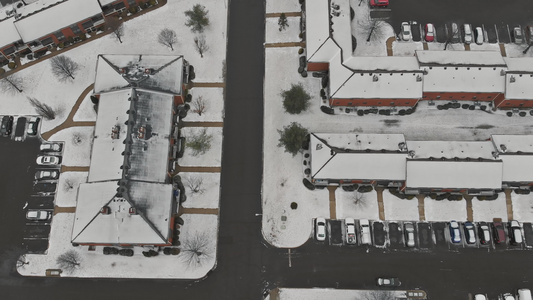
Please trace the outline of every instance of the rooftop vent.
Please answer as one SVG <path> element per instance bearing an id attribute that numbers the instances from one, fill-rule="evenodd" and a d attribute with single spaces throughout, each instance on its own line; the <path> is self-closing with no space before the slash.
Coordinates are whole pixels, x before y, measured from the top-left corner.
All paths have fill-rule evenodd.
<path id="1" fill-rule="evenodd" d="M 373 82 L 377 82 L 379 79 L 380 78 L 376 75 L 373 75 L 373 79 L 372 77 Z"/>
<path id="2" fill-rule="evenodd" d="M 114 139 L 118 139 L 120 135 L 120 126 L 118 125 L 116 125 L 112 127 L 111 134 L 111 138 Z"/>
<path id="3" fill-rule="evenodd" d="M 415 154 L 416 154 L 414 150 L 410 150 L 408 153 L 408 154 L 410 158 L 414 158 Z"/>
<path id="4" fill-rule="evenodd" d="M 108 207 L 110 206 L 104 206 L 100 209 L 100 213 L 106 215 L 110 214 L 111 212 L 110 208 Z"/>
<path id="5" fill-rule="evenodd" d="M 493 151 L 492 154 L 492 155 L 496 160 L 499 156 L 499 155 L 497 151 Z"/>
<path id="6" fill-rule="evenodd" d="M 132 207 L 130 207 L 129 210 L 129 214 L 134 215 L 138 214 L 137 213 L 137 212 L 136 208 Z"/>
<path id="7" fill-rule="evenodd" d="M 500 149 L 503 151 L 501 152 L 506 152 L 507 150 L 507 148 L 505 144 L 501 144 L 500 147 Z"/>
<path id="8" fill-rule="evenodd" d="M 516 80 L 514 76 L 510 76 L 509 81 L 510 83 L 514 83 Z"/>

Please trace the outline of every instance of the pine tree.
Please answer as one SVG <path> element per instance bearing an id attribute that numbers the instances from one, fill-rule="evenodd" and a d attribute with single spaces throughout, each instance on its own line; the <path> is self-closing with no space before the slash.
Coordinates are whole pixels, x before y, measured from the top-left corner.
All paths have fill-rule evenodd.
<path id="1" fill-rule="evenodd" d="M 279 31 L 285 30 L 287 26 L 288 28 L 289 26 L 289 25 L 287 21 L 287 17 L 286 17 L 285 13 L 281 13 L 281 14 L 278 21 L 279 29 Z"/>

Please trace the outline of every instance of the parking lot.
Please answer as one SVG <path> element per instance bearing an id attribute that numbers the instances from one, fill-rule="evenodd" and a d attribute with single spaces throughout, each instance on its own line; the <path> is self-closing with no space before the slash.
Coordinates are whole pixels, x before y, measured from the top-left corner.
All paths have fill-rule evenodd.
<path id="1" fill-rule="evenodd" d="M 519 0 L 502 2 L 497 0 L 481 1 L 477 0 L 471 1 L 462 1 L 456 0 L 442 1 L 434 0 L 422 1 L 407 0 L 403 1 L 390 1 L 388 8 L 373 8 L 370 15 L 375 18 L 386 20 L 392 25 L 395 32 L 399 33 L 402 22 L 409 22 L 412 27 L 412 41 L 423 41 L 424 26 L 428 23 L 434 24 L 436 28 L 436 41 L 442 43 L 446 42 L 447 32 L 451 32 L 451 23 L 457 23 L 461 29 L 463 24 L 470 24 L 474 30 L 477 26 L 483 29 L 485 43 L 514 43 L 513 28 L 519 26 L 524 34 L 527 25 L 533 25 L 533 20 L 531 16 L 533 12 L 533 1 Z M 523 41 L 524 46 L 527 41 Z"/>
<path id="2" fill-rule="evenodd" d="M 489 251 L 520 250 L 533 249 L 533 228 L 531 223 L 522 223 L 521 227 L 523 242 L 516 245 L 511 244 L 509 233 L 509 226 L 507 222 L 503 222 L 505 234 L 504 242 L 497 244 L 494 240 L 494 234 L 491 223 L 486 223 L 489 225 L 490 239 L 489 243 L 482 244 L 480 238 L 479 223 L 473 221 L 474 227 L 475 243 L 467 243 L 465 233 L 464 222 L 459 222 L 460 242 L 456 243 L 452 242 L 449 225 L 449 222 L 413 222 L 391 221 L 370 221 L 371 226 L 371 241 L 372 247 L 388 249 L 392 251 L 400 251 L 413 249 L 417 251 L 447 250 L 456 251 L 465 248 L 477 248 Z M 343 220 L 326 220 L 326 238 L 324 242 L 316 241 L 316 242 L 330 245 L 339 246 L 345 245 L 349 247 L 358 246 L 366 246 L 361 244 L 361 227 L 358 220 L 355 221 L 356 227 L 356 242 L 353 246 L 346 243 L 346 228 Z M 414 247 L 408 247 L 406 241 L 406 236 L 404 228 L 406 223 L 412 223 L 414 226 Z"/>
<path id="3" fill-rule="evenodd" d="M 3 196 L 0 202 L 0 209 L 3 215 L 0 219 L 3 236 L 8 237 L 2 246 L 6 249 L 21 249 L 20 251 L 30 253 L 46 253 L 54 208 L 54 200 L 60 168 L 60 164 L 50 163 L 46 160 L 37 162 L 39 156 L 54 156 L 59 163 L 62 155 L 62 148 L 41 151 L 40 147 L 42 142 L 39 133 L 39 118 L 23 116 L 14 116 L 9 132 L 2 132 L 0 139 L 0 162 L 4 169 L 10 172 L 0 172 L 0 185 Z"/>

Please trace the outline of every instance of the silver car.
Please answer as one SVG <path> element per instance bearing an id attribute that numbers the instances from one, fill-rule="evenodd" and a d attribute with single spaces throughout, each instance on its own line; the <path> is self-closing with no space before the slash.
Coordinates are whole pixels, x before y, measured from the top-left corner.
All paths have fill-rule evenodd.
<path id="1" fill-rule="evenodd" d="M 415 235 L 414 228 L 414 224 L 411 222 L 404 222 L 404 229 L 406 246 L 409 247 L 414 247 L 415 245 L 414 237 Z"/>

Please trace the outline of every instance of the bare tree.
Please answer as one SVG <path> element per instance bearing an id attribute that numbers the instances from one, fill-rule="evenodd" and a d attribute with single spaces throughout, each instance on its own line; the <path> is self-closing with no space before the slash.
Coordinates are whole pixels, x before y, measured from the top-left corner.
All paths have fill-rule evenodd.
<path id="1" fill-rule="evenodd" d="M 351 199 L 356 207 L 363 208 L 367 206 L 366 195 L 366 194 L 358 192 L 359 191 L 354 191 L 351 196 Z"/>
<path id="2" fill-rule="evenodd" d="M 192 149 L 193 153 L 191 155 L 196 156 L 200 154 L 204 154 L 206 152 L 211 148 L 211 144 L 212 136 L 211 134 L 207 134 L 207 128 L 203 128 L 200 132 L 196 134 L 192 134 L 191 136 L 187 136 L 187 141 L 186 146 Z"/>
<path id="3" fill-rule="evenodd" d="M 72 141 L 74 145 L 78 145 L 81 144 L 83 140 L 82 136 L 80 132 L 75 132 L 72 137 Z"/>
<path id="4" fill-rule="evenodd" d="M 62 254 L 56 259 L 56 263 L 58 264 L 59 268 L 68 272 L 72 272 L 77 268 L 80 266 L 81 261 L 80 256 L 78 252 L 74 250 L 68 250 L 68 251 Z"/>
<path id="5" fill-rule="evenodd" d="M 74 76 L 79 69 L 79 65 L 70 58 L 61 54 L 60 56 L 51 57 L 50 61 L 52 66 L 52 72 L 55 76 L 59 78 L 60 81 L 74 80 L 75 78 Z"/>
<path id="6" fill-rule="evenodd" d="M 32 106 L 34 106 L 35 109 L 38 114 L 43 116 L 46 120 L 51 120 L 55 119 L 56 115 L 56 111 L 53 108 L 46 104 L 41 102 L 37 99 L 32 97 L 27 97 L 27 98 Z"/>
<path id="7" fill-rule="evenodd" d="M 207 111 L 207 107 L 206 102 L 202 96 L 199 96 L 192 102 L 193 110 L 191 110 L 201 116 L 202 114 L 203 113 Z"/>
<path id="8" fill-rule="evenodd" d="M 172 49 L 170 50 L 173 51 L 173 45 L 178 42 L 177 41 L 177 35 L 175 31 L 167 28 L 166 28 L 162 30 L 161 31 L 158 36 L 158 42 L 163 45 L 168 47 Z"/>
<path id="9" fill-rule="evenodd" d="M 194 194 L 199 193 L 197 194 L 201 194 L 206 190 L 202 187 L 203 183 L 203 179 L 202 177 L 198 177 L 194 176 L 196 177 L 191 177 L 187 178 L 187 185 L 192 193 Z"/>
<path id="10" fill-rule="evenodd" d="M 358 21 L 359 27 L 362 33 L 367 36 L 366 42 L 377 41 L 383 38 L 385 34 L 385 30 L 387 23 L 384 21 L 372 18 L 371 18 L 369 14 L 366 18 L 362 18 Z"/>
<path id="11" fill-rule="evenodd" d="M 121 43 L 122 43 L 122 38 L 124 35 L 124 29 L 123 22 L 119 19 L 116 17 L 109 17 L 105 20 L 107 28 L 107 29 L 112 32 L 114 37 Z"/>
<path id="12" fill-rule="evenodd" d="M 74 182 L 71 178 L 67 178 L 64 182 L 64 191 L 67 192 L 73 189 L 74 187 Z"/>
<path id="13" fill-rule="evenodd" d="M 15 74 L 12 75 L 8 76 L 7 76 L 1 79 L 0 82 L 0 89 L 4 92 L 11 94 L 22 93 L 24 88 L 23 81 L 22 77 L 19 76 Z"/>
<path id="14" fill-rule="evenodd" d="M 188 267 L 196 268 L 202 266 L 208 259 L 212 257 L 212 250 L 209 246 L 210 239 L 206 233 L 199 233 L 197 232 L 189 238 L 183 241 L 181 252 L 182 260 L 186 263 Z"/>
<path id="15" fill-rule="evenodd" d="M 201 55 L 201 58 L 203 58 L 203 54 L 207 51 L 209 50 L 209 48 L 206 42 L 205 37 L 204 35 L 197 35 L 194 39 L 195 44 L 197 52 Z"/>
<path id="16" fill-rule="evenodd" d="M 445 43 L 444 50 L 447 50 L 447 47 L 451 44 L 460 42 L 460 37 L 459 28 L 456 24 L 456 26 L 450 25 L 452 26 L 447 26 L 450 24 L 447 24 L 446 27 L 446 39 Z M 451 23 L 454 24 L 456 23 Z"/>
<path id="17" fill-rule="evenodd" d="M 373 290 L 371 291 L 367 291 L 364 296 L 364 300 L 394 300 L 397 298 L 396 297 L 393 291 L 383 290 Z"/>

